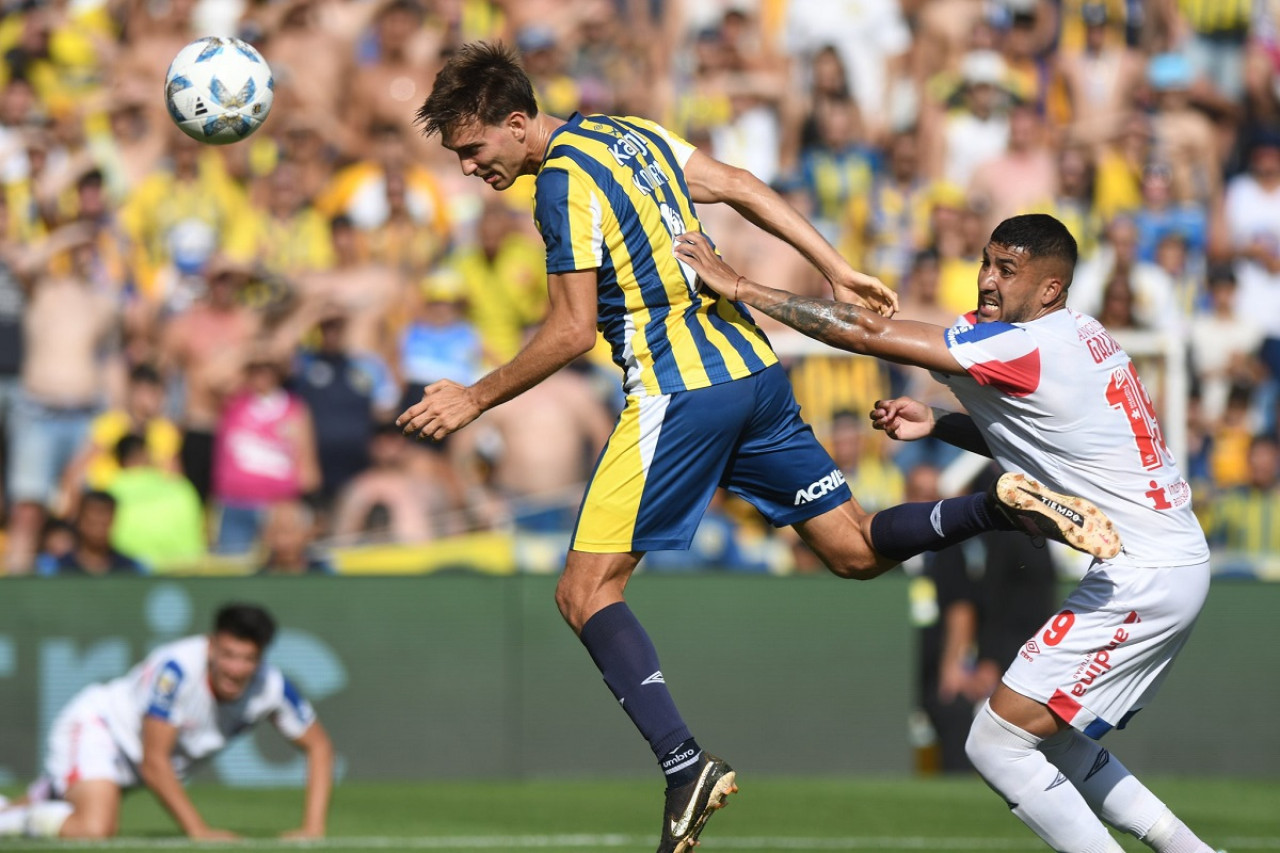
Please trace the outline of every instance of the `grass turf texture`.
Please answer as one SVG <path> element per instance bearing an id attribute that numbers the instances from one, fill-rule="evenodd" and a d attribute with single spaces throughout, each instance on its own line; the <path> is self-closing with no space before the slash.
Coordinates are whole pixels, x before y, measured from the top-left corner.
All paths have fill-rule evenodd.
<path id="1" fill-rule="evenodd" d="M 344 784 L 335 791 L 327 839 L 313 847 L 327 851 L 402 850 L 469 851 L 539 850 L 548 853 L 590 850 L 652 851 L 656 845 L 661 799 L 658 781 L 574 781 Z M 1040 853 L 1045 849 L 976 778 L 947 780 L 768 778 L 743 776 L 743 789 L 708 826 L 700 850 L 713 851 L 923 851 L 982 850 Z M 246 835 L 244 842 L 200 846 L 176 836 L 174 826 L 151 795 L 140 791 L 125 798 L 120 837 L 104 844 L 0 840 L 0 850 L 96 849 L 154 851 L 201 849 L 294 849 L 311 845 L 276 841 L 277 832 L 295 827 L 301 816 L 301 790 L 243 790 L 196 784 L 191 795 L 210 824 Z M 1157 779 L 1153 787 L 1208 843 L 1231 851 L 1280 850 L 1280 781 Z M 1130 850 L 1148 849 L 1128 837 L 1121 842 Z"/>

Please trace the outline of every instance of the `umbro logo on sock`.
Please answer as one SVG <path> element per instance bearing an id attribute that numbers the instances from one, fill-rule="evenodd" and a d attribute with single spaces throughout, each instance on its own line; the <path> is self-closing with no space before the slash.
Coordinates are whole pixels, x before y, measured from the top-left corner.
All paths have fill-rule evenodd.
<path id="1" fill-rule="evenodd" d="M 652 684 L 665 684 L 665 679 L 661 671 L 657 671 L 641 682 L 642 686 Z"/>

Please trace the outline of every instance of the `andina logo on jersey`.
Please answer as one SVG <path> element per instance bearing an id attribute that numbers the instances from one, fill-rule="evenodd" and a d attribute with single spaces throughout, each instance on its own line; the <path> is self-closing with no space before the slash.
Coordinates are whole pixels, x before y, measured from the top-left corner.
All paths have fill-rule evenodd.
<path id="1" fill-rule="evenodd" d="M 793 505 L 797 506 L 820 499 L 846 482 L 845 475 L 838 469 L 833 469 L 831 473 L 812 483 L 808 487 L 797 490 Z"/>
<path id="2" fill-rule="evenodd" d="M 1090 661 L 1077 672 L 1078 679 L 1071 689 L 1072 696 L 1083 697 L 1093 683 L 1107 673 L 1113 667 L 1110 658 L 1111 652 L 1130 638 L 1130 633 L 1123 628 L 1118 628 L 1114 633 L 1112 641 L 1106 646 L 1094 652 Z"/>

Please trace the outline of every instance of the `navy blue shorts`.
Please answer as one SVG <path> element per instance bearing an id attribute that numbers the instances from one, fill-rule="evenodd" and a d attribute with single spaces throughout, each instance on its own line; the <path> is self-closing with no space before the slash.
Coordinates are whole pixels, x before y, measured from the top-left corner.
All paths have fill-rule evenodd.
<path id="1" fill-rule="evenodd" d="M 688 548 L 716 488 L 723 487 L 754 505 L 775 527 L 789 525 L 825 513 L 852 498 L 842 474 L 802 418 L 783 367 L 775 365 L 745 378 L 670 395 L 629 397 L 587 488 L 572 539 L 573 550 L 602 553 Z"/>

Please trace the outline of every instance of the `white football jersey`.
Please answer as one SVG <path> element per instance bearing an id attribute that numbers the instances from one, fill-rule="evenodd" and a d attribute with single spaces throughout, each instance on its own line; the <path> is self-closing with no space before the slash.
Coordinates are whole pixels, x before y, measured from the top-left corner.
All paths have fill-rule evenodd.
<path id="1" fill-rule="evenodd" d="M 978 425 L 998 463 L 1006 470 L 1024 472 L 1053 489 L 1089 499 L 1111 518 L 1122 538 L 1123 550 L 1111 563 L 1118 566 L 1169 567 L 1201 564 L 1209 558 L 1202 529 L 1192 511 L 1190 489 L 1163 439 L 1151 398 L 1139 379 L 1131 359 L 1096 319 L 1067 308 L 1027 323 L 975 323 L 973 314 L 964 316 L 946 333 L 947 346 L 968 375 L 933 375 L 950 388 Z"/>
<path id="2" fill-rule="evenodd" d="M 179 730 L 172 758 L 175 770 L 182 776 L 194 762 L 220 751 L 234 737 L 268 717 L 283 736 L 291 740 L 299 738 L 316 718 L 311 706 L 276 667 L 263 663 L 241 697 L 232 703 L 218 703 L 210 689 L 208 677 L 208 637 L 201 634 L 159 646 L 124 676 L 86 689 L 86 699 L 92 702 L 121 751 L 136 766 L 142 759 L 141 731 L 143 718 L 150 716 L 168 722 Z"/>

